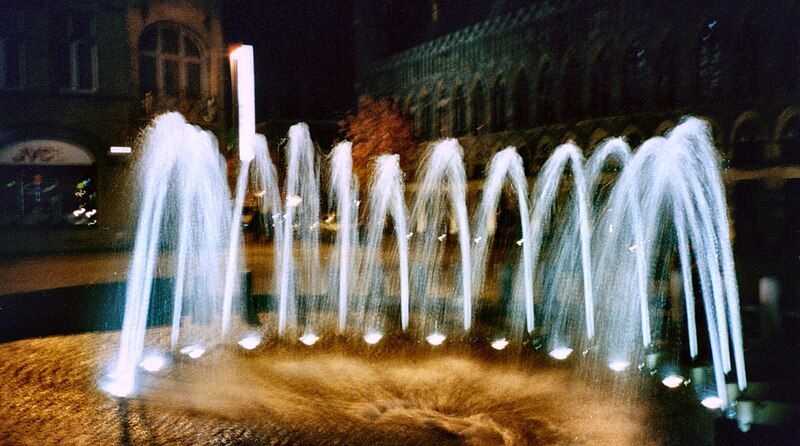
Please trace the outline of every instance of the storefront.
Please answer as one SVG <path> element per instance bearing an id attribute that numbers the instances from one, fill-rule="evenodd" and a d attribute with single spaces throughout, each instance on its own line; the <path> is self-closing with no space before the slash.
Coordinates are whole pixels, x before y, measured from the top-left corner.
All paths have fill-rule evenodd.
<path id="1" fill-rule="evenodd" d="M 89 150 L 68 141 L 44 139 L 30 139 L 15 142 L 0 148 L 0 227 L 42 227 L 61 228 L 73 226 L 91 226 L 97 223 L 97 184 L 95 158 Z"/>

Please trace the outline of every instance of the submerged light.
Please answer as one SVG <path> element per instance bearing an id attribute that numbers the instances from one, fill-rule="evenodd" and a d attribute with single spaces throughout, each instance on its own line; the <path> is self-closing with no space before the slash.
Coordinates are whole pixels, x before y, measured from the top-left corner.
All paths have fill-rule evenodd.
<path id="1" fill-rule="evenodd" d="M 133 378 L 129 379 L 114 379 L 104 383 L 101 387 L 104 391 L 111 395 L 116 397 L 123 398 L 128 396 L 133 393 Z"/>
<path id="2" fill-rule="evenodd" d="M 307 333 L 303 335 L 299 338 L 299 339 L 302 343 L 308 346 L 310 346 L 316 343 L 316 342 L 321 338 L 313 333 Z"/>
<path id="3" fill-rule="evenodd" d="M 153 353 L 145 356 L 142 360 L 139 365 L 140 367 L 148 372 L 154 373 L 159 371 L 166 365 L 166 361 L 163 355 L 157 353 Z"/>
<path id="4" fill-rule="evenodd" d="M 442 344 L 446 338 L 446 336 L 440 333 L 436 332 L 427 337 L 426 339 L 429 344 L 433 346 L 438 346 Z"/>
<path id="5" fill-rule="evenodd" d="M 674 374 L 670 374 L 661 381 L 666 387 L 671 388 L 676 388 L 681 385 L 685 382 L 684 378 L 678 375 Z"/>
<path id="6" fill-rule="evenodd" d="M 502 350 L 506 347 L 507 347 L 509 343 L 507 339 L 506 338 L 502 338 L 496 340 L 491 343 L 491 347 L 497 350 Z"/>
<path id="7" fill-rule="evenodd" d="M 364 337 L 365 342 L 371 345 L 373 345 L 377 343 L 382 339 L 383 335 L 379 332 L 369 332 L 371 333 L 367 333 Z"/>
<path id="8" fill-rule="evenodd" d="M 180 353 L 188 356 L 193 359 L 196 359 L 202 356 L 205 352 L 205 348 L 200 344 L 196 344 L 184 348 L 180 350 Z"/>
<path id="9" fill-rule="evenodd" d="M 700 403 L 705 407 L 712 410 L 720 409 L 723 405 L 723 400 L 717 396 L 711 396 L 704 398 Z"/>
<path id="10" fill-rule="evenodd" d="M 239 342 L 238 340 L 238 345 L 247 350 L 252 350 L 260 344 L 261 340 L 261 336 L 257 334 L 250 334 L 242 338 Z"/>
<path id="11" fill-rule="evenodd" d="M 559 347 L 549 352 L 549 355 L 553 358 L 557 360 L 563 360 L 570 356 L 574 349 L 567 347 Z"/>
<path id="12" fill-rule="evenodd" d="M 610 369 L 616 372 L 621 372 L 628 368 L 630 364 L 630 362 L 622 360 L 617 360 L 609 363 L 608 365 Z"/>
<path id="13" fill-rule="evenodd" d="M 302 198 L 299 196 L 295 195 L 291 195 L 286 198 L 286 206 L 289 207 L 295 207 L 299 206 L 302 202 Z"/>

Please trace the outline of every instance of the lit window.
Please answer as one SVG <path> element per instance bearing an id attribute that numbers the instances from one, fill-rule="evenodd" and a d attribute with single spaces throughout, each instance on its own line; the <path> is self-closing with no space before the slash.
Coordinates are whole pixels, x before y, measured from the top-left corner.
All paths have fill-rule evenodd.
<path id="1" fill-rule="evenodd" d="M 7 90 L 17 90 L 23 88 L 23 61 L 24 49 L 21 34 L 22 15 L 8 11 L 3 11 L 0 15 L 0 89 Z"/>
<path id="2" fill-rule="evenodd" d="M 94 36 L 95 27 L 92 15 L 87 12 L 76 12 L 68 14 L 67 19 L 66 42 L 66 65 L 64 70 L 63 86 L 66 90 L 84 92 L 97 90 L 97 54 Z"/>
<path id="3" fill-rule="evenodd" d="M 172 24 L 158 24 L 147 29 L 143 32 L 139 40 L 139 71 L 140 91 L 142 95 L 148 93 L 163 94 L 171 96 L 186 96 L 192 98 L 198 98 L 204 96 L 204 69 L 203 54 L 200 46 L 187 30 Z"/>
<path id="4" fill-rule="evenodd" d="M 628 49 L 625 56 L 625 60 L 623 84 L 623 95 L 626 107 L 634 109 L 643 105 L 646 97 L 645 92 L 647 63 L 646 50 L 639 42 L 634 42 Z"/>
<path id="5" fill-rule="evenodd" d="M 701 36 L 700 49 L 698 56 L 699 72 L 699 96 L 703 99 L 712 99 L 716 97 L 720 90 L 722 77 L 721 66 L 721 47 L 720 38 L 718 30 L 718 24 L 716 20 L 709 20 L 705 25 Z"/>
<path id="6" fill-rule="evenodd" d="M 607 51 L 603 51 L 597 55 L 591 78 L 591 111 L 596 116 L 604 116 L 610 113 L 611 109 L 611 83 L 612 63 L 609 55 Z"/>

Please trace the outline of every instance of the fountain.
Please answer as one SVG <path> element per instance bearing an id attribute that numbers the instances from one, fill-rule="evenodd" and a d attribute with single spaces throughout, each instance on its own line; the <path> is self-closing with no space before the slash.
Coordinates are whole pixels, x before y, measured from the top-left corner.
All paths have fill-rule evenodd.
<path id="1" fill-rule="evenodd" d="M 126 287 L 126 307 L 117 361 L 103 387 L 111 393 L 123 396 L 135 390 L 136 372 L 144 352 L 148 311 L 156 266 L 160 253 L 172 250 L 174 278 L 171 347 L 174 351 L 180 345 L 201 346 L 216 339 L 206 327 L 212 326 L 221 309 L 220 297 L 225 293 L 227 262 L 222 259 L 230 236 L 230 214 L 228 189 L 225 178 L 225 165 L 212 135 L 186 123 L 182 116 L 174 112 L 157 117 L 143 135 L 138 170 L 141 197 L 135 244 L 131 259 Z"/>
<path id="2" fill-rule="evenodd" d="M 519 340 L 520 331 L 534 336 L 537 318 L 544 322 L 537 333 L 547 335 L 552 358 L 566 360 L 577 347 L 590 352 L 615 372 L 623 371 L 653 345 L 653 328 L 662 323 L 654 307 L 662 304 L 666 290 L 650 286 L 668 274 L 673 253 L 678 253 L 691 356 L 698 355 L 691 259 L 695 259 L 712 355 L 716 393 L 723 407 L 728 404 L 725 375 L 735 365 L 739 388 L 746 386 L 739 311 L 718 162 L 705 123 L 689 117 L 665 137 L 648 139 L 633 155 L 624 140 L 609 139 L 585 162 L 578 147 L 570 142 L 558 147 L 543 167 L 529 200 L 522 159 L 513 147 L 500 151 L 493 157 L 470 231 L 461 147 L 452 138 L 432 144 L 415 180 L 416 196 L 408 227 L 403 179 L 396 154 L 378 157 L 368 190 L 365 238 L 359 232 L 357 179 L 352 176 L 351 143 L 337 144 L 331 155 L 330 198 L 338 223 L 335 242 L 328 261 L 329 281 L 320 263 L 319 169 L 307 126 L 298 123 L 289 130 L 284 206 L 263 135 L 253 137 L 253 161 L 242 159 L 232 217 L 229 213 L 221 161 L 211 136 L 186 124 L 178 114 L 159 116 L 145 134 L 140 165 L 143 198 L 127 291 L 126 313 L 117 363 L 105 388 L 122 396 L 135 390 L 135 375 L 145 350 L 145 323 L 158 247 L 166 244 L 174 262 L 173 325 L 170 348 L 195 358 L 226 335 L 239 293 L 240 234 L 236 229 L 247 181 L 260 199 L 265 226 L 274 230 L 274 269 L 278 336 L 302 332 L 300 342 L 312 346 L 326 334 L 325 314 L 336 307 L 336 331 L 360 336 L 370 345 L 379 343 L 391 328 L 386 314 L 399 302 L 399 328 L 437 347 L 455 334 L 470 334 L 474 321 L 472 296 L 481 296 L 499 195 L 506 178 L 510 179 L 521 214 L 522 246 L 512 298 L 509 331 L 490 341 L 496 351 Z M 208 330 L 182 331 L 182 320 L 209 326 L 220 317 L 220 333 L 210 337 Z M 579 314 L 584 320 L 582 333 L 570 333 L 568 320 Z M 243 348 L 256 349 L 263 335 L 251 334 L 241 340 Z M 615 160 L 622 170 L 610 181 L 604 167 Z M 567 186 L 566 202 L 556 207 L 561 182 Z M 597 191 L 601 181 L 612 185 L 605 197 Z M 447 238 L 456 232 L 458 243 L 449 247 Z M 384 234 L 390 216 L 394 236 Z M 398 273 L 387 269 L 396 264 Z M 154 360 L 141 367 L 154 367 Z"/>
<path id="3" fill-rule="evenodd" d="M 676 342 L 659 334 L 667 289 L 660 285 L 676 277 L 672 261 L 676 253 L 682 287 L 690 356 L 699 356 L 692 274 L 698 273 L 712 362 L 715 394 L 706 406 L 724 408 L 730 403 L 725 375 L 735 367 L 739 391 L 747 386 L 738 298 L 719 163 L 706 123 L 689 117 L 665 136 L 648 139 L 633 154 L 624 139 L 605 140 L 587 161 L 573 141 L 560 145 L 543 165 L 529 194 L 523 159 L 512 146 L 496 153 L 489 166 L 480 200 L 470 221 L 463 149 L 455 138 L 430 143 L 413 182 L 413 206 L 408 214 L 404 179 L 397 154 L 377 156 L 366 193 L 366 219 L 361 227 L 359 179 L 353 175 L 351 142 L 338 143 L 327 159 L 330 167 L 328 204 L 333 213 L 325 220 L 337 232 L 326 262 L 321 261 L 321 223 L 320 162 L 307 125 L 300 123 L 289 128 L 282 195 L 265 137 L 254 133 L 251 54 L 236 52 L 233 75 L 239 87 L 239 167 L 232 209 L 222 161 L 214 138 L 173 112 L 156 118 L 143 135 L 138 166 L 141 203 L 126 290 L 125 315 L 116 362 L 101 385 L 115 396 L 127 396 L 137 391 L 137 367 L 154 372 L 170 365 L 165 349 L 196 359 L 243 330 L 236 310 L 242 306 L 242 207 L 248 192 L 256 196 L 264 226 L 272 235 L 273 252 L 268 297 L 276 302 L 276 317 L 236 338 L 241 349 L 256 350 L 266 337 L 316 348 L 333 331 L 345 339 L 358 339 L 375 346 L 395 329 L 409 340 L 442 348 L 492 333 L 485 345 L 499 352 L 514 344 L 519 352 L 531 345 L 545 345 L 552 359 L 563 362 L 576 355 L 621 375 L 635 363 L 656 373 L 655 344 Z M 498 278 L 488 259 L 494 244 L 500 193 L 507 182 L 512 187 L 520 215 L 519 257 L 512 277 Z M 166 259 L 173 273 L 170 346 L 147 345 L 147 318 L 158 257 Z M 485 299 L 488 282 L 500 293 L 492 308 L 506 319 L 492 332 L 472 308 Z M 673 388 L 687 382 L 679 374 L 664 375 L 663 385 Z M 621 168 L 614 174 L 606 168 L 615 163 Z"/>
<path id="4" fill-rule="evenodd" d="M 369 212 L 366 224 L 367 235 L 364 243 L 366 248 L 359 276 L 358 294 L 367 297 L 360 312 L 361 318 L 358 324 L 370 338 L 380 340 L 375 336 L 382 332 L 384 323 L 383 319 L 386 303 L 383 298 L 383 290 L 393 288 L 387 280 L 387 268 L 384 264 L 384 253 L 382 249 L 386 219 L 390 216 L 394 227 L 399 273 L 399 287 L 402 331 L 409 327 L 409 236 L 407 226 L 407 214 L 404 197 L 403 175 L 400 168 L 398 155 L 381 155 L 375 161 L 375 172 L 371 180 L 368 206 Z"/>
<path id="5" fill-rule="evenodd" d="M 483 189 L 481 201 L 473 224 L 475 236 L 473 240 L 475 246 L 472 253 L 473 295 L 477 295 L 481 292 L 485 282 L 487 255 L 493 241 L 493 230 L 495 218 L 504 180 L 508 177 L 515 191 L 520 213 L 520 223 L 522 230 L 522 264 L 523 290 L 525 314 L 525 323 L 527 332 L 532 333 L 535 327 L 534 308 L 533 263 L 533 254 L 531 246 L 532 237 L 527 196 L 527 182 L 523 165 L 523 160 L 514 147 L 508 147 L 494 155 L 490 163 Z"/>

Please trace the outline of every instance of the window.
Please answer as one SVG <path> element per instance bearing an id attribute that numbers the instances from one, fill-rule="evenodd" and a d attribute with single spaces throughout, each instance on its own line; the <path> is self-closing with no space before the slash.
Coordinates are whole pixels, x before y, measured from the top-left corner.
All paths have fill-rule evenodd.
<path id="1" fill-rule="evenodd" d="M 430 97 L 428 94 L 424 94 L 420 97 L 419 106 L 419 129 L 420 135 L 424 138 L 429 138 L 431 135 L 431 120 L 432 122 L 430 103 Z"/>
<path id="2" fill-rule="evenodd" d="M 741 122 L 736 128 L 733 133 L 732 144 L 733 147 L 732 164 L 738 167 L 752 167 L 757 166 L 764 162 L 765 145 L 766 141 L 764 137 L 763 129 L 761 124 L 757 119 L 749 118 Z"/>
<path id="3" fill-rule="evenodd" d="M 61 68 L 63 75 L 61 85 L 65 90 L 80 92 L 88 92 L 96 90 L 97 84 L 97 60 L 96 43 L 94 37 L 94 21 L 92 15 L 87 12 L 76 12 L 67 14 L 67 21 L 65 45 L 60 48 L 64 53 L 64 64 Z"/>
<path id="4" fill-rule="evenodd" d="M 141 94 L 151 93 L 160 95 L 179 96 L 186 96 L 192 98 L 199 98 L 204 96 L 205 71 L 202 51 L 200 46 L 187 30 L 172 24 L 158 24 L 147 29 L 143 32 L 139 40 L 139 57 L 138 62 L 140 89 Z"/>
<path id="5" fill-rule="evenodd" d="M 436 105 L 436 127 L 437 137 L 444 137 L 449 136 L 450 130 L 450 126 L 448 112 L 448 100 L 445 89 L 441 88 L 438 93 Z"/>
<path id="6" fill-rule="evenodd" d="M 538 124 L 547 124 L 552 123 L 555 119 L 554 88 L 555 82 L 552 67 L 549 63 L 545 63 L 541 69 L 537 85 L 538 106 L 536 112 L 536 119 Z"/>
<path id="7" fill-rule="evenodd" d="M 716 98 L 720 90 L 722 77 L 721 68 L 721 47 L 718 29 L 718 24 L 716 20 L 711 20 L 705 23 L 702 33 L 698 58 L 699 78 L 697 95 L 702 99 L 709 100 Z"/>
<path id="8" fill-rule="evenodd" d="M 485 123 L 485 110 L 486 106 L 484 90 L 480 81 L 478 81 L 473 88 L 470 99 L 470 106 L 471 122 L 470 126 L 472 131 L 477 132 L 481 131 L 484 127 Z"/>
<path id="9" fill-rule="evenodd" d="M 529 84 L 528 79 L 524 72 L 520 72 L 516 80 L 514 91 L 514 125 L 516 129 L 523 129 L 529 127 Z"/>
<path id="10" fill-rule="evenodd" d="M 501 131 L 506 129 L 506 91 L 504 78 L 500 77 L 495 82 L 492 89 L 491 125 L 493 131 Z"/>
<path id="11" fill-rule="evenodd" d="M 675 39 L 671 36 L 665 40 L 657 58 L 654 71 L 655 79 L 655 97 L 657 105 L 661 107 L 673 107 L 676 103 L 676 97 L 677 63 Z"/>
<path id="12" fill-rule="evenodd" d="M 644 105 L 645 101 L 645 88 L 647 64 L 646 52 L 643 46 L 638 42 L 634 42 L 628 49 L 625 55 L 624 66 L 623 91 L 623 98 L 625 106 L 630 110 L 636 109 Z"/>
<path id="13" fill-rule="evenodd" d="M 466 131 L 466 107 L 464 95 L 464 88 L 459 84 L 454 91 L 453 100 L 453 132 L 455 136 L 462 136 Z"/>
<path id="14" fill-rule="evenodd" d="M 611 106 L 611 62 L 609 55 L 606 51 L 601 51 L 598 55 L 592 72 L 591 83 L 591 107 L 592 113 L 596 116 L 602 116 L 606 115 L 610 112 Z"/>
<path id="15" fill-rule="evenodd" d="M 781 146 L 780 151 L 784 162 L 792 164 L 800 164 L 800 115 L 795 115 L 785 122 L 780 132 L 779 141 Z"/>
<path id="16" fill-rule="evenodd" d="M 8 11 L 3 11 L 0 15 L 0 89 L 7 90 L 17 90 L 23 88 L 23 56 L 24 52 L 23 43 L 21 38 L 22 20 L 22 15 Z"/>
<path id="17" fill-rule="evenodd" d="M 581 74 L 582 68 L 577 57 L 572 57 L 564 73 L 563 84 L 563 90 L 564 94 L 563 103 L 563 116 L 565 120 L 570 121 L 580 118 L 582 113 Z"/>

